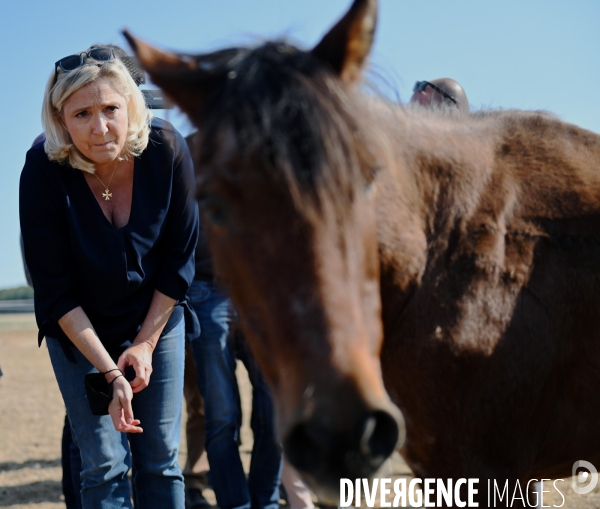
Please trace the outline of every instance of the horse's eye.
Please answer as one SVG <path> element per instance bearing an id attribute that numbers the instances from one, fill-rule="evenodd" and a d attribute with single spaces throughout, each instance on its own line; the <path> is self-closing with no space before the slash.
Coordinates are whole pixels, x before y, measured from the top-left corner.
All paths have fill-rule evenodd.
<path id="1" fill-rule="evenodd" d="M 224 201 L 220 198 L 214 195 L 203 195 L 198 198 L 199 205 L 201 213 L 205 219 L 207 219 L 213 226 L 222 227 L 228 223 L 229 217 L 229 211 Z"/>

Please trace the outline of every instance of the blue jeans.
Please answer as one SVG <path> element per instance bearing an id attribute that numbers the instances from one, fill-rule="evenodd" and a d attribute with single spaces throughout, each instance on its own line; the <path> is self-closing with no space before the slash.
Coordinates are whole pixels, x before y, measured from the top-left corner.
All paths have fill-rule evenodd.
<path id="1" fill-rule="evenodd" d="M 74 441 L 80 450 L 82 465 L 81 477 L 83 506 L 87 509 L 104 509 L 131 508 L 131 487 L 126 475 L 133 465 L 133 478 L 136 509 L 149 509 L 158 507 L 168 509 L 185 509 L 183 477 L 178 462 L 182 405 L 184 357 L 184 320 L 169 332 L 161 336 L 153 353 L 152 364 L 153 370 L 148 387 L 134 395 L 132 403 L 135 418 L 139 419 L 144 432 L 140 434 L 125 434 L 115 430 L 110 416 L 94 416 L 88 406 L 84 383 L 84 375 L 96 371 L 88 360 L 74 347 L 69 346 L 75 357 L 75 363 L 68 359 L 59 341 L 52 338 L 46 338 L 55 375 L 67 409 Z"/>
<path id="2" fill-rule="evenodd" d="M 63 494 L 65 499 L 65 504 L 67 509 L 82 509 L 81 494 L 81 459 L 79 449 L 75 444 L 72 437 L 71 427 L 68 416 L 65 416 L 61 446 L 62 451 L 61 460 L 63 472 L 62 483 Z"/>
<path id="3" fill-rule="evenodd" d="M 242 465 L 239 452 L 239 434 L 241 423 L 241 411 L 238 387 L 235 374 L 236 360 L 232 346 L 229 341 L 230 325 L 235 313 L 229 299 L 216 289 L 212 282 L 194 281 L 188 293 L 188 298 L 198 317 L 201 330 L 200 336 L 191 342 L 196 368 L 199 387 L 205 406 L 206 448 L 210 466 L 210 478 L 220 509 L 278 509 L 279 485 L 282 462 L 282 453 L 275 435 L 273 409 L 270 392 L 257 368 L 248 369 L 253 389 L 253 409 L 251 423 L 254 439 L 250 472 L 247 481 Z"/>

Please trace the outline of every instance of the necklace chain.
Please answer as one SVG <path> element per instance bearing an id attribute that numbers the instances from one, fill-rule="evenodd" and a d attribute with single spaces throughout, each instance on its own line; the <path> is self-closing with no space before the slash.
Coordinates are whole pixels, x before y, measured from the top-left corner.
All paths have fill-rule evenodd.
<path id="1" fill-rule="evenodd" d="M 110 192 L 109 187 L 111 183 L 117 167 L 118 163 L 118 160 L 114 168 L 108 183 L 108 185 L 104 184 L 104 183 L 96 173 L 95 171 L 94 174 L 96 177 L 105 188 L 105 192 L 101 194 L 104 197 L 105 201 L 109 201 L 112 197 L 112 193 Z"/>

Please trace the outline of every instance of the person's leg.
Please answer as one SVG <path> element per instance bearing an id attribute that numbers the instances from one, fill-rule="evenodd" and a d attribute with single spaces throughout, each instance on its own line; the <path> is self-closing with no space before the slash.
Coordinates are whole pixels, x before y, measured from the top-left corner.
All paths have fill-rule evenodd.
<path id="1" fill-rule="evenodd" d="M 193 353 L 189 344 L 186 344 L 184 380 L 184 394 L 187 415 L 186 428 L 187 461 L 183 471 L 186 493 L 186 508 L 191 509 L 199 509 L 210 505 L 203 496 L 202 492 L 207 484 L 207 474 L 209 466 L 205 445 L 205 420 L 203 399 L 199 391 Z"/>
<path id="2" fill-rule="evenodd" d="M 62 477 L 62 485 L 65 502 L 67 509 L 83 509 L 81 498 L 81 457 L 78 448 L 73 439 L 72 434 L 71 427 L 68 415 L 65 415 L 61 445 L 61 463 L 63 472 Z"/>
<path id="3" fill-rule="evenodd" d="M 314 505 L 311 493 L 309 489 L 294 468 L 284 459 L 281 481 L 287 496 L 287 504 L 290 509 L 314 509 Z"/>
<path id="4" fill-rule="evenodd" d="M 73 442 L 72 439 L 70 424 L 67 415 L 65 415 L 61 445 L 62 486 L 63 495 L 65 500 L 66 509 L 81 509 L 81 504 L 80 500 L 81 496 L 80 491 L 75 489 L 73 485 L 73 478 L 71 468 L 71 452 L 70 447 Z M 77 498 L 79 498 L 79 505 L 77 502 Z M 76 474 L 79 475 L 79 470 Z"/>
<path id="5" fill-rule="evenodd" d="M 83 507 L 101 509 L 131 508 L 130 488 L 127 476 L 131 463 L 126 435 L 115 430 L 110 416 L 94 416 L 91 411 L 87 399 L 84 383 L 85 375 L 96 371 L 91 364 L 75 347 L 65 347 L 71 349 L 75 362 L 68 360 L 58 339 L 46 338 L 53 368 L 69 417 L 73 439 L 80 450 L 82 464 L 81 473 L 82 488 L 81 492 Z"/>
<path id="6" fill-rule="evenodd" d="M 71 438 L 69 447 L 70 457 L 70 461 L 71 479 L 73 490 L 76 496 L 77 509 L 83 509 L 83 505 L 81 497 L 82 482 L 81 479 L 82 463 L 79 448 L 75 442 L 71 430 Z M 69 425 L 70 427 L 70 420 Z"/>
<path id="7" fill-rule="evenodd" d="M 279 489 L 283 459 L 282 449 L 278 441 L 276 432 L 274 407 L 270 390 L 257 364 L 243 339 L 238 354 L 247 369 L 250 381 L 253 387 L 253 399 L 251 423 L 254 438 L 248 482 L 252 503 L 252 509 L 277 509 L 279 505 Z"/>
<path id="8" fill-rule="evenodd" d="M 183 318 L 174 329 L 161 336 L 152 355 L 152 365 L 153 369 L 148 387 L 133 396 L 132 406 L 135 418 L 140 420 L 143 433 L 129 435 L 133 465 L 133 480 L 135 488 L 135 504 L 137 508 L 185 509 L 183 477 L 178 462 L 183 394 L 183 383 L 185 332 L 185 326 Z"/>
<path id="9" fill-rule="evenodd" d="M 196 370 L 191 347 L 187 343 L 185 357 L 184 386 L 184 395 L 187 415 L 186 430 L 187 460 L 183 474 L 186 480 L 186 487 L 188 487 L 188 479 L 190 479 L 190 486 L 201 489 L 205 488 L 206 480 L 206 474 L 209 468 L 205 447 L 205 422 L 204 403 L 198 387 Z"/>
<path id="10" fill-rule="evenodd" d="M 199 388 L 204 399 L 206 427 L 206 448 L 210 465 L 210 480 L 217 499 L 218 506 L 222 509 L 250 509 L 250 497 L 240 457 L 238 444 L 240 415 L 239 395 L 235 370 L 235 358 L 228 341 L 228 337 L 232 315 L 230 300 L 216 290 L 211 283 L 194 281 L 188 294 L 189 299 L 199 319 L 202 334 L 191 342 L 197 373 Z"/>

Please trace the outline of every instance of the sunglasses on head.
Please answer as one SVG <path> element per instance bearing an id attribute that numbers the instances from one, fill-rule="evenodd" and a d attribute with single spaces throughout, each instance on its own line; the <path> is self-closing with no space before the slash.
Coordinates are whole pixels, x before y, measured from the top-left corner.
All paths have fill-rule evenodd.
<path id="1" fill-rule="evenodd" d="M 426 88 L 428 86 L 441 95 L 445 98 L 450 100 L 457 105 L 457 101 L 450 95 L 435 85 L 427 81 L 417 81 L 413 89 L 413 92 L 423 92 Z"/>
<path id="2" fill-rule="evenodd" d="M 76 69 L 80 67 L 84 64 L 86 58 L 90 58 L 97 61 L 102 62 L 113 60 L 115 57 L 112 49 L 105 47 L 97 47 L 87 52 L 83 52 L 79 54 L 72 55 L 62 58 L 55 63 L 55 81 L 57 77 L 59 69 L 65 72 L 68 72 Z"/>

